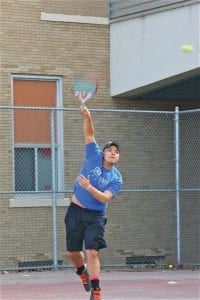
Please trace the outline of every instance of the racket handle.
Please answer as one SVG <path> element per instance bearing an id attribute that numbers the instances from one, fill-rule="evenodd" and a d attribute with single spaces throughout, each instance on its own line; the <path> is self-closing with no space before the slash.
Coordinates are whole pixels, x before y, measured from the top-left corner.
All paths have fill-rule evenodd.
<path id="1" fill-rule="evenodd" d="M 85 105 L 82 101 L 80 108 L 81 111 L 84 111 L 86 106 Z"/>

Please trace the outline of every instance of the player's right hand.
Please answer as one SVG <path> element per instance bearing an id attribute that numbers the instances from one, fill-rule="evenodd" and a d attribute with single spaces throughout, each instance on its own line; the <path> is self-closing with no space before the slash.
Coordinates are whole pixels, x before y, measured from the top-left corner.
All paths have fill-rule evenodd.
<path id="1" fill-rule="evenodd" d="M 80 114 L 84 116 L 90 116 L 90 112 L 86 106 L 87 105 L 81 105 L 80 108 Z"/>

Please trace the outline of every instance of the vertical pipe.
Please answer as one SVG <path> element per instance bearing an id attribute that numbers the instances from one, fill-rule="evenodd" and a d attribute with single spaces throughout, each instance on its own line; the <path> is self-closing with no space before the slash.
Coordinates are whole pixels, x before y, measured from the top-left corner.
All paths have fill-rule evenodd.
<path id="1" fill-rule="evenodd" d="M 176 202 L 176 261 L 179 265 L 181 261 L 181 253 L 180 255 L 181 249 L 180 230 L 180 156 L 179 158 L 180 150 L 180 140 L 179 123 L 180 125 L 179 116 L 179 109 L 177 106 L 175 109 L 175 182 Z"/>
<path id="2" fill-rule="evenodd" d="M 57 269 L 58 262 L 57 251 L 57 227 L 56 212 L 57 214 L 56 208 L 57 210 L 56 203 L 56 170 L 55 150 L 55 131 L 54 112 L 52 109 L 50 113 L 51 134 L 51 149 L 52 169 L 52 213 L 53 233 L 53 258 L 54 268 Z"/>
<path id="3" fill-rule="evenodd" d="M 35 151 L 34 156 L 35 154 L 35 175 L 36 173 L 35 180 L 35 191 L 38 191 L 39 190 L 38 181 L 39 181 L 38 178 L 39 174 L 38 173 L 38 148 L 35 148 L 34 151 Z"/>

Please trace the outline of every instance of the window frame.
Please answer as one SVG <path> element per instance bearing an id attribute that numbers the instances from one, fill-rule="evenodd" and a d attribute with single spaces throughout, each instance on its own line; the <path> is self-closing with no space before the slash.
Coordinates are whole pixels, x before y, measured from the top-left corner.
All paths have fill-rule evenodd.
<path id="1" fill-rule="evenodd" d="M 55 111 L 56 115 L 56 131 L 55 133 L 57 137 L 57 142 L 53 145 L 57 151 L 57 171 L 59 175 L 58 178 L 58 184 L 57 188 L 59 192 L 64 190 L 64 145 L 63 122 L 63 111 L 59 109 Z M 62 76 L 48 76 L 42 75 L 20 74 L 12 74 L 11 77 L 12 99 L 13 106 L 14 104 L 14 80 L 25 80 L 48 81 L 52 81 L 56 82 L 56 103 L 55 108 L 63 108 L 63 80 Z M 14 136 L 14 111 L 13 109 L 12 120 L 12 131 L 13 165 L 13 189 L 16 193 L 14 197 L 18 199 L 23 198 L 31 201 L 29 192 L 19 191 L 16 192 L 15 187 L 15 153 L 14 149 L 20 147 L 34 148 L 51 148 L 53 144 L 29 144 L 25 143 L 23 144 L 15 143 Z M 38 198 L 38 196 L 42 198 L 51 198 L 52 191 L 48 193 L 44 193 L 43 191 L 38 191 L 36 190 L 31 193 L 31 198 Z M 35 178 L 36 182 L 38 180 Z M 34 205 L 29 205 L 32 206 Z"/>

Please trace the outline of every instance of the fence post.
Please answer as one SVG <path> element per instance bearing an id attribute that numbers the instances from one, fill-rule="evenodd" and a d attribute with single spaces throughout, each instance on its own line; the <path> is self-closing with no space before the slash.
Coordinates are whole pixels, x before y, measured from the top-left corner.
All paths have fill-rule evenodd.
<path id="1" fill-rule="evenodd" d="M 179 156 L 180 152 L 180 131 L 179 127 L 180 123 L 179 116 L 179 109 L 177 106 L 175 109 L 175 183 L 176 203 L 176 261 L 179 265 L 181 261 L 181 249 L 180 230 L 180 160 Z"/>
<path id="2" fill-rule="evenodd" d="M 55 162 L 56 164 L 55 155 L 55 125 L 54 112 L 52 109 L 50 113 L 51 133 L 51 148 L 52 168 L 52 213 L 53 233 L 53 261 L 54 267 L 56 270 L 58 265 L 57 248 L 57 222 L 56 217 L 57 212 L 56 209 L 57 209 L 56 204 L 57 201 L 56 196 L 56 167 Z"/>

